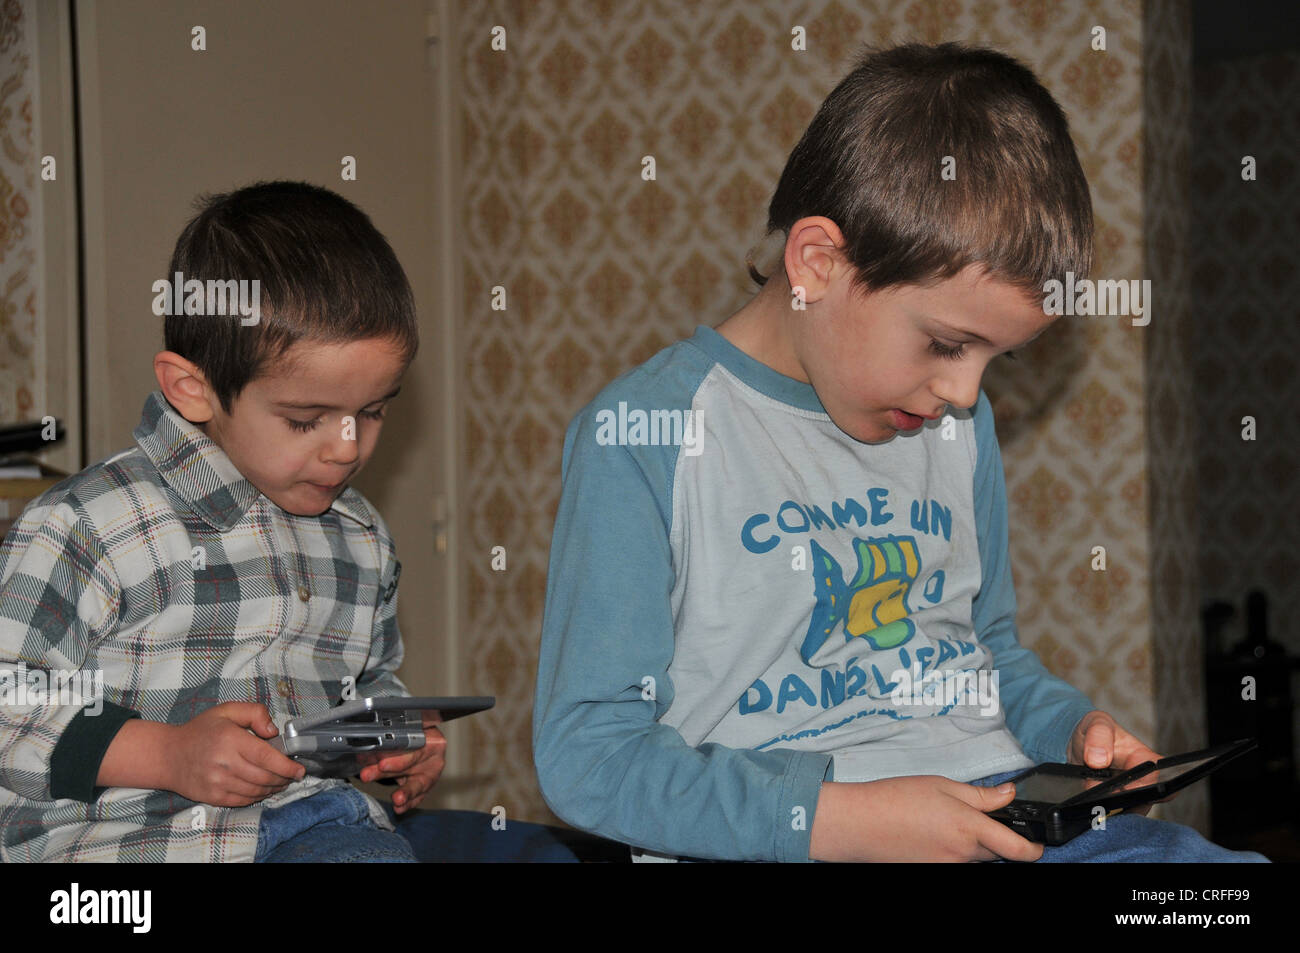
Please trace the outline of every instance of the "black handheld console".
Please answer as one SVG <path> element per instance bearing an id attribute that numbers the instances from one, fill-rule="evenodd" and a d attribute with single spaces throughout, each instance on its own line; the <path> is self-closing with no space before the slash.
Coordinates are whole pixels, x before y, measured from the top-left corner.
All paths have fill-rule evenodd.
<path id="1" fill-rule="evenodd" d="M 991 817 L 1005 824 L 1027 839 L 1053 846 L 1065 843 L 1091 827 L 1096 817 L 1107 817 L 1125 810 L 1164 799 L 1257 746 L 1253 739 L 1244 739 L 1198 751 L 1143 763 L 1124 772 L 1111 768 L 1095 769 L 1080 765 L 1052 763 L 1040 765 L 1010 779 L 1016 786 L 1016 797 L 1009 805 L 989 813 Z"/>

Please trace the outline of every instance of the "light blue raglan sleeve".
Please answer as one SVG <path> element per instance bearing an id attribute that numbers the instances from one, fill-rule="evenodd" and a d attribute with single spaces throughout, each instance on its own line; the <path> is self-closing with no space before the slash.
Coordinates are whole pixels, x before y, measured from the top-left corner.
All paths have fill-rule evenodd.
<path id="1" fill-rule="evenodd" d="M 673 689 L 667 670 L 674 653 L 674 623 L 670 600 L 676 574 L 669 539 L 674 448 L 603 446 L 596 444 L 594 414 L 584 412 L 570 425 L 564 445 L 562 492 L 552 542 L 534 716 L 534 752 L 541 790 L 552 811 L 575 827 L 651 851 L 710 859 L 807 861 L 817 798 L 831 759 L 825 754 L 785 750 L 755 751 L 710 744 L 691 747 L 674 727 L 657 722 L 672 703 Z"/>
<path id="2" fill-rule="evenodd" d="M 1007 506 L 1004 472 L 990 402 L 981 389 L 973 416 L 977 449 L 974 488 L 975 517 L 982 570 L 981 589 L 973 603 L 973 629 L 982 643 L 992 649 L 1001 699 L 1008 726 L 1029 758 L 1037 762 L 1065 762 L 1069 738 L 1081 718 L 1095 707 L 1085 695 L 1048 671 L 1035 653 L 1019 644 L 1015 620 L 1017 607 L 1010 566 Z"/>

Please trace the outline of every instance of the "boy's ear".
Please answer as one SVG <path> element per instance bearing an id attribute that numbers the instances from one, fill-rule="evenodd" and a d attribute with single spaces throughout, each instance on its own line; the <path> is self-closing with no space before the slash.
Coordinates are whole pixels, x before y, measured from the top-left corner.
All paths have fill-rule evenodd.
<path id="1" fill-rule="evenodd" d="M 844 239 L 839 227 L 831 219 L 821 216 L 813 216 L 798 220 L 791 228 L 786 242 L 784 260 L 786 274 L 792 288 L 799 286 L 804 288 L 804 299 L 809 302 L 820 301 L 834 277 L 839 277 L 838 273 L 850 266 L 842 251 Z"/>
<path id="2" fill-rule="evenodd" d="M 191 423 L 200 424 L 212 419 L 214 415 L 213 402 L 215 398 L 202 373 L 196 365 L 174 352 L 164 350 L 154 357 L 154 370 L 160 388 L 170 404 L 174 407 Z"/>

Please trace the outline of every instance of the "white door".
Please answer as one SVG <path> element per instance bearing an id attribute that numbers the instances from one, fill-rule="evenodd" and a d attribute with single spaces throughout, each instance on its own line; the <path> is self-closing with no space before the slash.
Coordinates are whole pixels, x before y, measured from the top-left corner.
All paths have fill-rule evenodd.
<path id="1" fill-rule="evenodd" d="M 457 419 L 448 399 L 449 321 L 437 238 L 445 228 L 439 150 L 447 139 L 436 118 L 448 99 L 440 93 L 427 39 L 437 28 L 432 0 L 362 3 L 339 0 L 225 0 L 179 4 L 154 0 L 79 1 L 75 6 L 85 247 L 88 463 L 130 446 L 145 396 L 156 387 L 151 359 L 162 346 L 161 320 L 151 312 L 151 284 L 165 274 L 173 245 L 199 193 L 230 190 L 263 179 L 300 179 L 333 189 L 360 206 L 392 244 L 413 285 L 421 322 L 421 348 L 386 422 L 380 446 L 355 485 L 380 509 L 395 533 L 403 571 L 398 608 L 408 654 L 401 674 L 415 693 L 454 693 L 452 555 L 435 541 L 435 507 L 450 492 L 453 434 L 444 422 Z M 344 182 L 340 173 L 345 156 L 355 157 L 357 180 Z"/>

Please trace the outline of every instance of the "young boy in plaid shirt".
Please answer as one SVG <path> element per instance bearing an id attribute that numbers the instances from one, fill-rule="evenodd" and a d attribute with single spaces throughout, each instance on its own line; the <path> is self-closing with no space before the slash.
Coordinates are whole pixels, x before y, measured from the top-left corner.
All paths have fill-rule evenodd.
<path id="1" fill-rule="evenodd" d="M 384 415 L 419 345 L 413 294 L 391 247 L 360 210 L 334 193 L 302 183 L 265 183 L 208 199 L 178 239 L 167 277 L 183 283 L 184 313 L 176 313 L 166 286 L 154 303 L 165 319 L 165 350 L 154 358 L 159 390 L 148 395 L 135 445 L 59 483 L 27 508 L 0 549 L 0 717 L 0 860 L 162 861 L 410 861 L 451 855 L 457 859 L 574 859 L 544 828 L 512 821 L 506 831 L 493 831 L 490 815 L 459 812 L 410 815 L 443 771 L 446 741 L 436 727 L 427 727 L 424 748 L 368 759 L 360 780 L 393 779 L 398 826 L 377 801 L 340 779 L 315 778 L 267 742 L 289 718 L 330 709 L 346 697 L 410 694 L 395 674 L 404 656 L 395 613 L 400 564 L 386 522 L 349 483 L 374 453 Z M 254 307 L 235 314 L 201 292 L 209 281 L 249 281 Z M 69 697 L 69 674 L 73 685 L 102 685 L 102 698 Z"/>

